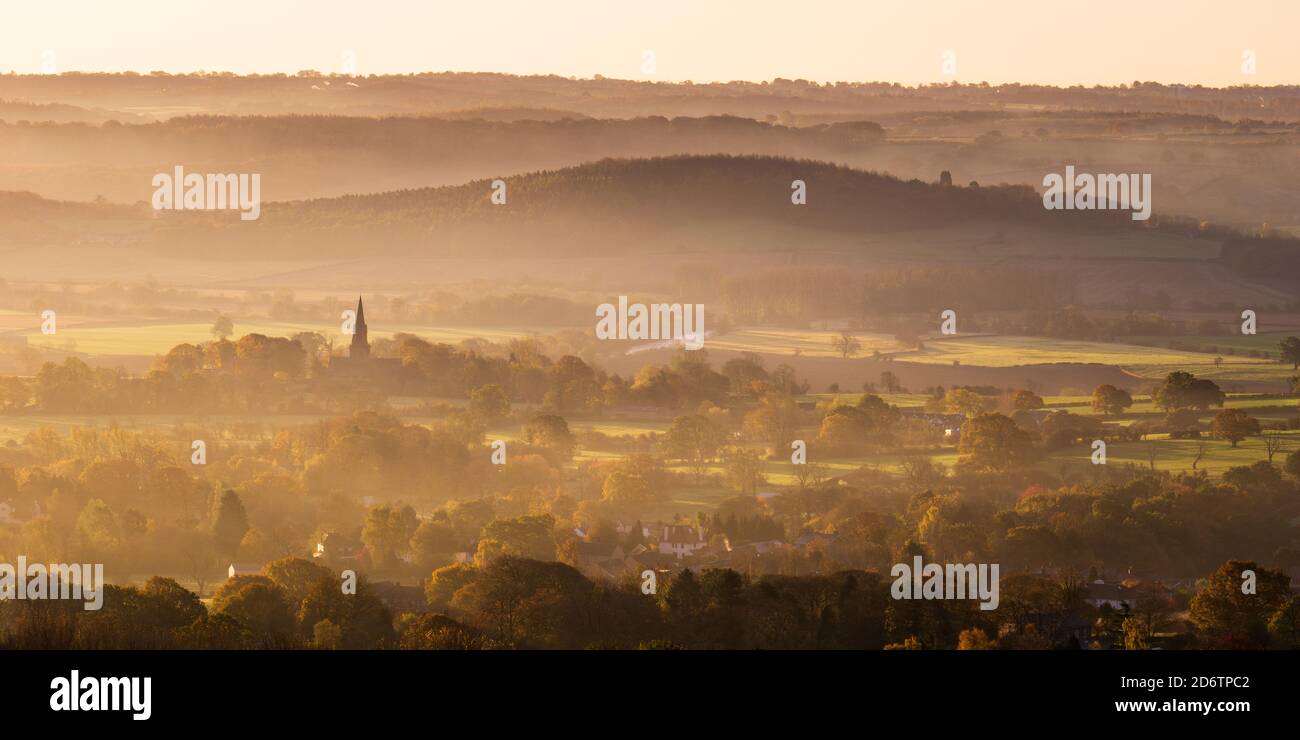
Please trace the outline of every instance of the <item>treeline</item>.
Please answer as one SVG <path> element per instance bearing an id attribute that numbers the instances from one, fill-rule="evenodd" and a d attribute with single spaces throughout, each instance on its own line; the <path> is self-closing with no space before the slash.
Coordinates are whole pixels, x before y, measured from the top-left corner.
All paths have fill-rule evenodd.
<path id="1" fill-rule="evenodd" d="M 1077 578 L 1013 574 L 1001 578 L 998 609 L 983 612 L 973 600 L 899 600 L 891 597 L 890 580 L 873 571 L 840 571 L 826 575 L 750 577 L 730 569 L 681 570 L 647 594 L 633 578 L 620 583 L 589 580 L 568 565 L 503 555 L 479 568 L 452 566 L 434 572 L 427 585 L 428 610 L 391 612 L 363 581 L 354 594 L 345 594 L 336 575 L 305 560 L 286 559 L 268 565 L 263 574 L 233 577 L 218 591 L 209 608 L 173 581 L 155 577 L 141 587 L 108 587 L 103 610 L 86 613 L 76 601 L 10 601 L 0 604 L 0 647 L 7 649 L 104 649 L 377 648 L 431 650 L 536 649 L 1148 649 L 1152 647 L 1243 649 L 1300 647 L 1300 598 L 1289 593 L 1287 575 L 1247 561 L 1228 561 L 1213 571 L 1194 595 L 1153 587 L 1135 589 L 1134 607 L 1093 607 L 1088 601 L 1088 585 Z M 1170 637 L 1167 631 L 1178 608 L 1188 609 L 1195 632 Z M 1241 594 L 1241 573 L 1256 573 L 1257 592 Z"/>
<path id="2" fill-rule="evenodd" d="M 555 75 L 522 76 L 496 73 L 436 73 L 348 76 L 305 70 L 296 74 L 236 75 L 225 71 L 179 74 L 130 72 L 0 76 L 0 98 L 54 100 L 93 108 L 155 108 L 187 104 L 232 114 L 340 112 L 362 115 L 387 115 L 515 106 L 557 108 L 597 116 L 734 114 L 755 117 L 784 114 L 873 114 L 885 111 L 981 110 L 990 108 L 1057 109 L 1120 112 L 1140 111 L 1193 115 L 1294 120 L 1300 116 L 1295 86 L 1243 86 L 1223 88 L 1138 81 L 1128 85 L 1066 88 L 1031 84 L 934 84 L 911 87 L 889 82 L 814 82 L 802 79 L 700 83 L 673 83 L 605 78 L 577 79 Z"/>
<path id="3" fill-rule="evenodd" d="M 294 649 L 299 648 L 352 649 L 396 647 L 393 614 L 362 578 L 351 593 L 345 593 L 339 575 L 302 558 L 286 558 L 266 565 L 262 574 L 239 576 L 226 581 L 215 593 L 209 609 L 196 595 L 173 580 L 154 576 L 141 586 L 104 586 L 102 609 L 87 612 L 78 600 L 24 601 L 0 601 L 0 647 L 7 649 Z"/>
<path id="4" fill-rule="evenodd" d="M 591 416 L 619 407 L 644 406 L 672 409 L 692 408 L 706 401 L 722 407 L 733 393 L 746 396 L 771 390 L 794 394 L 808 390 L 787 364 L 768 370 L 755 358 L 737 358 L 716 370 L 709 364 L 707 351 L 678 351 L 668 365 L 646 365 L 630 379 L 605 371 L 571 354 L 552 361 L 535 339 L 513 340 L 502 346 L 460 348 L 403 334 L 374 342 L 374 356 L 399 361 L 392 378 L 333 372 L 330 342 L 320 333 L 304 332 L 289 338 L 250 334 L 235 340 L 219 339 L 199 344 L 180 344 L 156 358 L 149 373 L 140 378 L 115 369 L 92 367 L 76 357 L 44 363 L 33 377 L 0 376 L 0 409 L 15 413 L 30 409 L 60 413 L 198 413 L 235 412 L 314 413 L 382 407 L 387 394 L 464 399 L 483 389 L 492 396 L 491 413 L 479 420 L 490 421 L 508 414 L 512 403 L 529 404 L 563 415 Z"/>
<path id="5" fill-rule="evenodd" d="M 399 168 L 483 169 L 486 163 L 497 163 L 514 171 L 542 168 L 565 162 L 588 161 L 609 157 L 645 157 L 678 154 L 754 153 L 826 159 L 855 154 L 886 138 L 882 127 L 865 120 L 795 128 L 733 116 L 673 117 L 656 116 L 597 120 L 581 117 L 540 120 L 496 121 L 479 118 L 307 116 L 205 116 L 178 117 L 142 125 L 106 125 L 0 124 L 3 134 L 0 150 L 9 162 L 33 163 L 67 159 L 104 166 L 155 166 L 159 162 L 249 160 L 272 166 L 287 154 L 309 153 L 313 156 L 346 156 L 363 168 L 367 162 L 392 166 L 392 158 L 400 156 Z"/>

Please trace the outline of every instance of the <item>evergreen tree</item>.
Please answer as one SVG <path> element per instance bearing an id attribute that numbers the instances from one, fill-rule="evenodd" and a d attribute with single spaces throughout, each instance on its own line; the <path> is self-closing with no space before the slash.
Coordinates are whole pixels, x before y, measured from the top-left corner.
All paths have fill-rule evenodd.
<path id="1" fill-rule="evenodd" d="M 249 528 L 247 513 L 238 495 L 232 490 L 227 490 L 221 495 L 213 526 L 214 544 L 219 555 L 233 561 L 237 554 L 240 543 Z"/>

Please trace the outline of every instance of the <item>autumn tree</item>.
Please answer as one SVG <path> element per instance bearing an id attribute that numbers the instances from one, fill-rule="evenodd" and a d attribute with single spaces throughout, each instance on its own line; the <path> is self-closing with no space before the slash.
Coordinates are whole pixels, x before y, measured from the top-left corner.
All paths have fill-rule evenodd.
<path id="1" fill-rule="evenodd" d="M 745 448 L 731 448 L 724 454 L 724 462 L 727 481 L 734 488 L 742 493 L 752 495 L 757 492 L 757 487 L 763 483 L 765 479 L 762 473 L 762 461 L 757 451 Z"/>
<path id="2" fill-rule="evenodd" d="M 979 415 L 988 409 L 989 405 L 988 401 L 985 397 L 965 388 L 955 388 L 947 391 L 944 400 L 945 406 L 949 412 L 962 414 L 968 418 L 972 418 Z"/>
<path id="3" fill-rule="evenodd" d="M 1269 620 L 1268 625 L 1269 632 L 1277 645 L 1284 649 L 1293 650 L 1300 649 L 1300 596 L 1292 596 L 1283 603 L 1274 613 Z"/>
<path id="4" fill-rule="evenodd" d="M 642 474 L 636 471 L 619 469 L 611 472 L 607 475 L 602 485 L 602 500 L 621 504 L 642 503 L 656 499 L 658 496 L 654 484 Z"/>
<path id="5" fill-rule="evenodd" d="M 425 585 L 426 601 L 430 607 L 437 609 L 446 609 L 450 604 L 456 592 L 465 586 L 474 581 L 478 574 L 478 569 L 471 565 L 460 563 L 455 563 L 434 570 Z"/>
<path id="6" fill-rule="evenodd" d="M 1024 465 L 1030 461 L 1033 450 L 1032 440 L 1026 432 L 1018 427 L 1010 418 L 998 413 L 985 413 L 968 420 L 962 427 L 959 451 L 963 463 L 982 469 L 1003 471 Z"/>
<path id="7" fill-rule="evenodd" d="M 1022 389 L 1016 391 L 1011 398 L 1011 408 L 1014 410 L 1034 410 L 1044 408 L 1044 400 L 1033 391 Z"/>
<path id="8" fill-rule="evenodd" d="M 555 560 L 554 518 L 548 514 L 533 516 L 525 516 L 512 519 L 497 519 L 485 526 L 481 534 L 475 560 L 480 566 L 486 565 L 496 558 L 508 555 L 539 560 Z"/>
<path id="9" fill-rule="evenodd" d="M 154 630 L 165 634 L 188 625 L 206 614 L 206 610 L 197 594 L 184 588 L 173 579 L 155 576 L 149 578 L 140 590 L 141 602 L 136 615 L 136 624 L 144 628 Z"/>
<path id="10" fill-rule="evenodd" d="M 542 447 L 561 461 L 571 460 L 576 443 L 576 439 L 570 430 L 567 421 L 562 417 L 552 414 L 543 414 L 535 417 L 525 426 L 524 431 L 525 440 L 530 444 Z"/>
<path id="11" fill-rule="evenodd" d="M 969 628 L 964 630 L 959 634 L 958 645 L 958 650 L 994 650 L 998 647 L 996 643 L 983 629 L 977 628 Z"/>
<path id="12" fill-rule="evenodd" d="M 770 449 L 779 450 L 787 447 L 792 439 L 798 420 L 799 410 L 791 395 L 783 393 L 769 393 L 764 395 L 757 408 L 747 414 L 744 419 L 743 427 L 745 434 L 751 438 L 766 443 Z"/>
<path id="13" fill-rule="evenodd" d="M 356 580 L 356 593 L 344 593 L 337 578 L 318 579 L 311 585 L 295 613 L 299 638 L 314 641 L 318 625 L 326 621 L 338 629 L 329 628 L 331 640 L 335 640 L 338 647 L 346 649 L 373 649 L 389 645 L 395 638 L 392 622 L 392 614 L 363 576 Z"/>
<path id="14" fill-rule="evenodd" d="M 1202 411 L 1212 406 L 1222 406 L 1226 396 L 1215 382 L 1205 379 L 1198 379 L 1189 372 L 1177 371 L 1168 374 L 1152 395 L 1156 406 L 1170 413 L 1191 409 Z"/>
<path id="15" fill-rule="evenodd" d="M 1121 414 L 1128 408 L 1133 405 L 1133 400 L 1130 394 L 1126 391 L 1109 384 L 1101 384 L 1093 391 L 1091 404 L 1094 412 L 1106 416 L 1115 416 Z"/>
<path id="16" fill-rule="evenodd" d="M 1291 336 L 1284 339 L 1279 342 L 1279 347 L 1282 359 L 1293 363 L 1293 369 L 1300 369 L 1300 337 Z"/>
<path id="17" fill-rule="evenodd" d="M 1212 422 L 1212 431 L 1215 436 L 1230 441 L 1232 447 L 1237 447 L 1238 443 L 1247 436 L 1259 434 L 1261 430 L 1258 420 L 1246 414 L 1242 409 L 1225 409 L 1217 413 Z"/>
<path id="18" fill-rule="evenodd" d="M 1268 621 L 1290 597 L 1289 585 L 1290 577 L 1283 571 L 1264 568 L 1251 561 L 1229 560 L 1217 569 L 1192 599 L 1190 610 L 1191 620 L 1212 646 L 1229 648 L 1262 647 L 1268 643 Z M 1252 572 L 1254 580 L 1253 593 L 1243 593 L 1243 585 L 1247 583 Z"/>
<path id="19" fill-rule="evenodd" d="M 491 422 L 499 420 L 509 414 L 511 406 L 509 398 L 502 388 L 496 384 L 487 384 L 471 390 L 469 397 L 469 409 L 471 413 L 486 422 Z"/>
<path id="20" fill-rule="evenodd" d="M 284 591 L 286 600 L 295 611 L 313 587 L 322 579 L 334 582 L 335 576 L 330 570 L 306 559 L 298 557 L 287 557 L 269 563 L 262 569 L 267 577 Z"/>
<path id="21" fill-rule="evenodd" d="M 397 564 L 403 556 L 409 552 L 410 542 L 419 524 L 418 518 L 412 506 L 392 507 L 385 505 L 376 505 L 369 510 L 362 528 L 361 539 L 374 566 L 379 568 L 390 567 Z"/>
<path id="22" fill-rule="evenodd" d="M 262 640 L 266 647 L 283 646 L 295 632 L 295 620 L 293 611 L 281 589 L 264 575 L 237 576 L 226 581 L 215 593 L 213 599 L 213 612 L 232 617 Z"/>
<path id="23" fill-rule="evenodd" d="M 707 417 L 699 414 L 675 417 L 664 437 L 663 444 L 669 455 L 688 462 L 699 478 L 704 475 L 710 462 L 714 460 L 725 440 L 725 432 Z"/>

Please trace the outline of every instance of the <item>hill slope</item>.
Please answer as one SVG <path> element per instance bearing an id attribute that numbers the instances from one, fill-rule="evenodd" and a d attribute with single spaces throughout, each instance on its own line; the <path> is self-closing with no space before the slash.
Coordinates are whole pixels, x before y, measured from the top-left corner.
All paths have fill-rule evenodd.
<path id="1" fill-rule="evenodd" d="M 774 230 L 788 230 L 787 248 L 816 247 L 819 233 L 862 236 L 996 222 L 1066 233 L 1134 232 L 1140 230 L 1126 212 L 1045 211 L 1036 192 L 1024 186 L 956 187 L 909 181 L 820 162 L 769 157 L 683 156 L 632 160 L 605 160 L 554 171 L 544 171 L 505 179 L 507 203 L 494 206 L 490 179 L 458 186 L 268 204 L 257 222 L 241 222 L 231 213 L 170 213 L 157 222 L 152 238 L 173 248 L 187 238 L 204 249 L 273 251 L 280 256 L 366 253 L 411 256 L 509 254 L 602 254 L 621 249 L 635 250 L 649 240 L 669 233 L 681 235 L 683 249 L 717 251 L 735 241 L 729 236 Z M 790 197 L 795 179 L 807 184 L 807 205 L 793 205 Z"/>

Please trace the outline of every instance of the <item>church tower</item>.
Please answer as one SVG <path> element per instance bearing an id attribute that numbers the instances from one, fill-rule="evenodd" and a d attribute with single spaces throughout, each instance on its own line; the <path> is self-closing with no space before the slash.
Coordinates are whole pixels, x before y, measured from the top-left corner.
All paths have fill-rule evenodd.
<path id="1" fill-rule="evenodd" d="M 356 312 L 355 330 L 351 340 L 349 357 L 354 361 L 366 360 L 370 359 L 370 347 L 368 341 L 367 327 L 364 316 L 364 311 L 361 297 L 359 296 Z"/>

